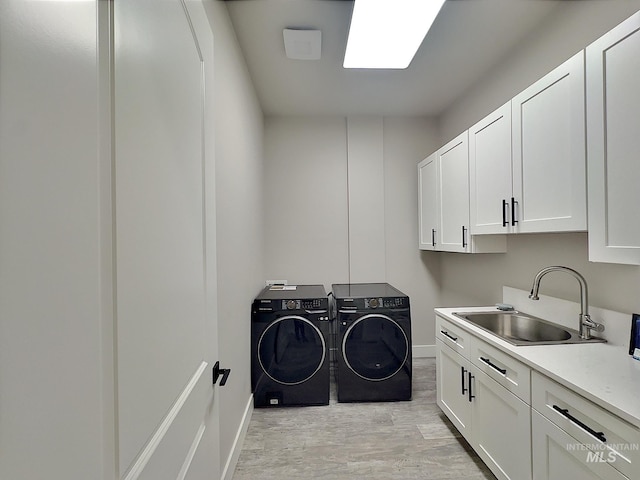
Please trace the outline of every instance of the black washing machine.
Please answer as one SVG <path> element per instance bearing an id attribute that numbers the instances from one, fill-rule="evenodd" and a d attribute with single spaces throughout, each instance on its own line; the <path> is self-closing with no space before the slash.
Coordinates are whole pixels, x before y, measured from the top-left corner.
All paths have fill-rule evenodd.
<path id="1" fill-rule="evenodd" d="M 364 283 L 360 284 L 336 284 L 332 286 L 335 299 L 337 363 L 336 381 L 337 385 L 337 397 L 339 402 L 397 401 L 411 400 L 412 390 L 412 368 L 411 327 L 409 297 L 387 283 Z"/>
<path id="2" fill-rule="evenodd" d="M 278 286 L 266 287 L 255 299 L 252 306 L 252 387 L 255 407 L 295 406 L 312 405 L 327 405 L 329 401 L 330 378 L 329 373 L 329 320 L 328 299 L 323 285 L 298 285 L 296 286 Z"/>

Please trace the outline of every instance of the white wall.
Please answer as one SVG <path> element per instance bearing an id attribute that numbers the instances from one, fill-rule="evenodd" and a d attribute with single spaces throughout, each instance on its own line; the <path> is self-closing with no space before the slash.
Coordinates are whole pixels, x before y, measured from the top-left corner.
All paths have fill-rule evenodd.
<path id="1" fill-rule="evenodd" d="M 442 302 L 444 306 L 481 305 L 490 305 L 501 300 L 502 284 L 530 291 L 534 276 L 542 268 L 549 265 L 564 265 L 574 268 L 584 275 L 588 283 L 590 304 L 604 308 L 627 313 L 640 312 L 640 301 L 637 288 L 640 284 L 640 267 L 587 262 L 587 233 L 566 233 L 562 234 L 532 234 L 509 236 L 507 254 L 472 255 L 444 254 L 442 261 Z M 575 280 L 561 273 L 553 273 L 544 277 L 541 286 L 541 293 L 574 301 L 579 301 L 579 288 Z"/>
<path id="2" fill-rule="evenodd" d="M 244 414 L 251 397 L 250 368 L 250 304 L 262 286 L 264 278 L 262 264 L 263 222 L 262 208 L 263 194 L 263 115 L 235 36 L 224 1 L 207 1 L 205 5 L 214 34 L 215 76 L 215 109 L 217 240 L 218 299 L 218 334 L 221 368 L 232 368 L 228 383 L 220 389 L 220 457 L 223 470 L 233 452 L 235 438 L 242 424 Z"/>
<path id="3" fill-rule="evenodd" d="M 405 118 L 385 117 L 383 127 L 385 196 L 385 232 L 387 281 L 398 288 L 410 297 L 411 306 L 414 355 L 436 355 L 422 346 L 434 345 L 435 320 L 432 309 L 439 306 L 440 255 L 433 252 L 425 252 L 418 249 L 418 196 L 417 163 L 437 146 L 435 122 L 424 118 Z"/>
<path id="4" fill-rule="evenodd" d="M 426 153 L 437 148 L 434 122 L 423 118 L 352 118 L 334 117 L 270 117 L 265 122 L 265 274 L 267 278 L 286 279 L 292 283 L 323 283 L 329 291 L 331 284 L 365 280 L 369 274 L 377 276 L 372 281 L 386 281 L 398 287 L 411 297 L 414 335 L 413 345 L 433 345 L 433 309 L 438 295 L 439 257 L 421 255 L 417 247 L 417 191 L 416 164 Z M 366 251 L 370 261 L 377 264 L 371 269 L 363 261 L 351 262 L 352 257 L 361 251 Z M 385 238 L 369 242 L 367 222 L 376 222 L 375 232 Z M 375 175 L 365 175 L 367 149 Z M 349 165 L 349 153 L 358 155 L 356 169 Z M 349 201 L 357 202 L 357 208 L 350 208 Z"/>
<path id="5" fill-rule="evenodd" d="M 333 283 L 347 282 L 349 278 L 348 247 L 347 156 L 346 119 L 338 117 L 267 117 L 265 128 L 265 192 L 264 201 L 265 223 L 264 262 L 266 279 L 286 279 L 292 284 L 323 284 L 329 292 Z"/>
<path id="6" fill-rule="evenodd" d="M 519 235 L 508 238 L 508 253 L 491 255 L 468 255 L 442 254 L 442 301 L 444 306 L 490 304 L 501 300 L 501 285 L 507 285 L 529 290 L 534 275 L 542 267 L 553 264 L 562 264 L 575 268 L 586 276 L 590 289 L 591 304 L 628 313 L 640 311 L 640 301 L 637 288 L 640 283 L 640 267 L 588 263 L 587 233 L 569 234 Z M 564 2 L 546 21 L 543 28 L 533 33 L 485 78 L 440 117 L 440 139 L 442 144 L 479 120 L 633 13 L 640 9 L 640 0 L 593 0 L 581 2 Z M 542 287 L 543 293 L 571 300 L 578 300 L 578 289 L 574 280 L 559 274 L 546 276 Z"/>
<path id="7" fill-rule="evenodd" d="M 347 173 L 349 252 L 349 283 L 377 283 L 386 281 L 385 230 L 386 219 L 384 214 L 385 194 L 383 143 L 383 118 L 379 116 L 347 117 Z"/>
<path id="8" fill-rule="evenodd" d="M 110 295 L 110 218 L 101 214 L 110 210 L 110 158 L 100 158 L 102 134 L 109 140 L 108 126 L 105 131 L 99 106 L 97 31 L 98 23 L 96 2 L 40 2 L 2 1 L 0 9 L 0 215 L 0 479 L 114 478 L 113 445 L 112 329 Z"/>

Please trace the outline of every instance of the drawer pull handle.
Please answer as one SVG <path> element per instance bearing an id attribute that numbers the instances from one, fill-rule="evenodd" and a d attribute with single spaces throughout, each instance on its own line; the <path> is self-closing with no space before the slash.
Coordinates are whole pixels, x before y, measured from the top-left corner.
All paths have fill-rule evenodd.
<path id="1" fill-rule="evenodd" d="M 464 395 L 467 391 L 467 388 L 465 388 L 465 376 L 466 370 L 462 365 L 461 367 L 461 393 L 464 397 Z"/>
<path id="2" fill-rule="evenodd" d="M 557 411 L 566 418 L 580 427 L 602 442 L 606 444 L 606 438 L 603 432 L 597 432 L 585 424 L 568 413 L 568 409 L 563 409 L 557 406 L 558 405 L 553 405 L 553 409 Z"/>
<path id="3" fill-rule="evenodd" d="M 485 363 L 493 368 L 499 372 L 504 375 L 506 375 L 507 370 L 499 367 L 493 363 L 491 361 L 489 358 L 480 357 L 480 361 L 481 360 Z"/>
<path id="4" fill-rule="evenodd" d="M 458 338 L 451 335 L 447 332 L 443 330 L 441 330 L 441 334 L 442 334 L 450 339 L 455 342 L 459 339 Z"/>

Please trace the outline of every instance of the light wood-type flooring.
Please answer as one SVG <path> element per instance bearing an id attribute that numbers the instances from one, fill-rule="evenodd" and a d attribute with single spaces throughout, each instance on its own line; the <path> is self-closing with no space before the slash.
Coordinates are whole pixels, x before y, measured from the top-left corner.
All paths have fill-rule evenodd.
<path id="1" fill-rule="evenodd" d="M 435 358 L 413 359 L 413 400 L 406 402 L 353 403 L 337 403 L 335 389 L 332 383 L 330 406 L 254 409 L 246 437 L 234 475 L 232 480 L 341 480 L 352 479 L 375 480 L 450 479 L 496 479 L 436 405 Z"/>

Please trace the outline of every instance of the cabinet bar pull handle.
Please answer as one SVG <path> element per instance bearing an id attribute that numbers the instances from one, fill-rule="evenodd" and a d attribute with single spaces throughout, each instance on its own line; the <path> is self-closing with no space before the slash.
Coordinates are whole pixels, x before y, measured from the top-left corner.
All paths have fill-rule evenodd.
<path id="1" fill-rule="evenodd" d="M 508 224 L 506 209 L 508 208 L 508 204 L 506 200 L 504 198 L 502 201 L 502 226 L 507 228 Z"/>
<path id="2" fill-rule="evenodd" d="M 513 196 L 512 198 L 511 196 L 511 222 L 512 226 L 516 226 L 514 225 L 518 223 L 518 220 L 516 220 L 516 209 L 515 207 L 518 203 Z"/>
<path id="3" fill-rule="evenodd" d="M 604 443 L 606 443 L 606 438 L 603 432 L 597 432 L 579 420 L 568 413 L 568 409 L 563 409 L 556 405 L 553 405 L 553 409 L 557 411 L 561 414 L 566 418 L 580 427 L 599 440 Z"/>
<path id="4" fill-rule="evenodd" d="M 435 234 L 436 230 L 434 229 L 432 229 L 432 246 L 435 247 L 436 243 L 435 238 Z"/>
<path id="5" fill-rule="evenodd" d="M 442 334 L 450 339 L 455 342 L 459 339 L 458 338 L 451 335 L 447 332 L 443 330 L 441 330 L 441 334 Z"/>
<path id="6" fill-rule="evenodd" d="M 470 403 L 474 397 L 475 399 L 475 395 L 472 394 L 472 379 L 476 378 L 470 373 L 472 372 L 468 371 L 468 400 Z"/>
<path id="7" fill-rule="evenodd" d="M 505 375 L 507 371 L 506 369 L 503 369 L 499 367 L 493 363 L 491 361 L 489 358 L 480 357 L 481 362 L 482 361 L 496 370 L 502 374 Z"/>
<path id="8" fill-rule="evenodd" d="M 465 376 L 466 370 L 462 365 L 461 368 L 461 394 L 464 395 L 467 391 L 467 389 L 465 387 Z"/>
<path id="9" fill-rule="evenodd" d="M 467 247 L 466 234 L 465 234 L 467 229 L 466 228 L 465 226 L 462 226 L 462 247 L 465 248 Z"/>

